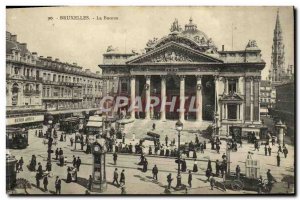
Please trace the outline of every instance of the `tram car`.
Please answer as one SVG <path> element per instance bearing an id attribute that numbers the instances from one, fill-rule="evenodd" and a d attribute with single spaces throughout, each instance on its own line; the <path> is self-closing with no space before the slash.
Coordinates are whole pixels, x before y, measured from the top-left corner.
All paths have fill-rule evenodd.
<path id="1" fill-rule="evenodd" d="M 28 130 L 20 128 L 6 128 L 6 148 L 17 149 L 22 149 L 26 148 L 29 144 L 28 143 Z"/>

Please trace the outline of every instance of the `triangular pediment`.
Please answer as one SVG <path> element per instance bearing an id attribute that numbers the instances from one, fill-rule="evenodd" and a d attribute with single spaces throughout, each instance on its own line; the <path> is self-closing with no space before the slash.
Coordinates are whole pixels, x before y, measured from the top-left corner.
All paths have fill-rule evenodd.
<path id="1" fill-rule="evenodd" d="M 214 57 L 213 55 L 209 55 L 205 53 L 199 52 L 195 50 L 181 44 L 178 44 L 174 42 L 170 42 L 170 43 L 164 45 L 158 48 L 148 52 L 147 53 L 140 56 L 136 57 L 131 60 L 127 61 L 127 64 L 153 64 L 158 63 L 156 64 L 167 63 L 179 63 L 177 64 L 183 63 L 181 64 L 188 63 L 222 63 L 222 60 L 219 59 Z"/>

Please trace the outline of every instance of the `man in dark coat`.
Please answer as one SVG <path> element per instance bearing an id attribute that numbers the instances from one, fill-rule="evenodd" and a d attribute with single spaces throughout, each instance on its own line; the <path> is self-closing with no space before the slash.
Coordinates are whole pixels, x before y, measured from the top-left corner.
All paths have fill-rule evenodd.
<path id="1" fill-rule="evenodd" d="M 40 162 L 38 164 L 38 169 L 37 170 L 40 176 L 40 178 L 43 174 L 42 166 Z"/>
<path id="2" fill-rule="evenodd" d="M 129 153 L 133 153 L 133 146 L 130 142 L 129 147 Z"/>
<path id="3" fill-rule="evenodd" d="M 59 154 L 60 156 L 63 155 L 63 151 L 60 147 Z"/>
<path id="4" fill-rule="evenodd" d="M 44 190 L 47 191 L 49 190 L 47 188 L 48 184 L 48 178 L 46 175 L 43 180 Z"/>
<path id="5" fill-rule="evenodd" d="M 240 174 L 241 170 L 238 164 L 236 167 L 236 178 L 239 179 L 240 178 Z"/>
<path id="6" fill-rule="evenodd" d="M 125 184 L 125 172 L 124 174 L 125 170 L 122 170 L 121 174 L 120 175 L 120 186 L 124 186 Z"/>
<path id="7" fill-rule="evenodd" d="M 58 160 L 58 158 L 59 152 L 58 147 L 55 152 L 55 157 L 56 155 L 55 159 Z"/>
<path id="8" fill-rule="evenodd" d="M 165 141 L 166 146 L 168 146 L 168 136 L 166 134 Z"/>
<path id="9" fill-rule="evenodd" d="M 266 144 L 264 148 L 265 152 L 265 156 L 267 156 L 268 152 L 268 149 Z"/>
<path id="10" fill-rule="evenodd" d="M 186 172 L 187 167 L 186 162 L 185 158 L 184 160 L 183 158 L 181 165 L 181 170 L 182 172 Z"/>
<path id="11" fill-rule="evenodd" d="M 61 194 L 61 181 L 57 175 L 55 183 L 55 187 L 56 191 L 55 194 Z"/>
<path id="12" fill-rule="evenodd" d="M 218 155 L 220 152 L 220 145 L 218 144 L 216 144 L 216 148 Z"/>
<path id="13" fill-rule="evenodd" d="M 173 179 L 172 180 L 172 176 L 170 172 L 168 176 L 167 175 L 168 189 L 172 188 L 171 187 L 171 183 Z"/>
<path id="14" fill-rule="evenodd" d="M 143 172 L 147 172 L 148 162 L 146 158 L 145 159 L 143 165 Z"/>
<path id="15" fill-rule="evenodd" d="M 277 157 L 277 165 L 279 168 L 280 164 L 280 156 L 278 152 Z"/>
<path id="16" fill-rule="evenodd" d="M 76 167 L 76 158 L 73 154 L 73 161 L 72 164 L 73 162 L 73 167 Z"/>
<path id="17" fill-rule="evenodd" d="M 36 184 L 37 188 L 40 188 L 40 177 L 41 177 L 39 173 L 40 172 L 37 172 L 35 177 L 36 179 Z"/>
<path id="18" fill-rule="evenodd" d="M 157 176 L 158 172 L 158 169 L 156 165 L 155 164 L 152 170 L 153 178 L 153 179 L 158 180 Z"/>
<path id="19" fill-rule="evenodd" d="M 78 157 L 76 162 L 77 170 L 79 171 L 81 163 L 81 161 L 80 157 Z"/>
<path id="20" fill-rule="evenodd" d="M 270 146 L 269 146 L 268 150 L 269 154 L 270 157 L 271 155 L 271 150 L 272 150 Z"/>
<path id="21" fill-rule="evenodd" d="M 283 149 L 284 157 L 287 158 L 288 151 L 286 147 L 284 145 Z M 20 166 L 21 166 L 21 165 L 20 164 Z"/>
<path id="22" fill-rule="evenodd" d="M 113 157 L 114 165 L 116 165 L 117 159 L 118 156 L 116 152 L 114 152 Z"/>
<path id="23" fill-rule="evenodd" d="M 119 186 L 118 177 L 118 171 L 117 170 L 119 169 L 115 168 L 114 175 L 113 176 L 113 180 L 112 184 L 114 185 L 115 181 L 117 184 L 117 186 Z"/>
<path id="24" fill-rule="evenodd" d="M 19 161 L 19 170 L 22 171 L 23 171 L 23 163 L 24 165 L 23 157 L 21 157 Z"/>
<path id="25" fill-rule="evenodd" d="M 215 166 L 216 170 L 216 175 L 218 178 L 220 169 L 220 164 L 219 160 L 216 160 L 216 168 Z"/>
<path id="26" fill-rule="evenodd" d="M 191 170 L 189 170 L 188 181 L 189 186 L 191 189 L 192 185 L 192 174 Z"/>

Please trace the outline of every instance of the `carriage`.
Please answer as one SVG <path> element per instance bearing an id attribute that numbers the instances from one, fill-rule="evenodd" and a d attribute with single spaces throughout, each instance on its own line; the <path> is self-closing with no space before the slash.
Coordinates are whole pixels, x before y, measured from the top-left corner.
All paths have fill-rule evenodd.
<path id="1" fill-rule="evenodd" d="M 29 144 L 28 143 L 28 130 L 19 128 L 6 128 L 6 148 L 18 149 L 22 149 L 26 148 Z"/>

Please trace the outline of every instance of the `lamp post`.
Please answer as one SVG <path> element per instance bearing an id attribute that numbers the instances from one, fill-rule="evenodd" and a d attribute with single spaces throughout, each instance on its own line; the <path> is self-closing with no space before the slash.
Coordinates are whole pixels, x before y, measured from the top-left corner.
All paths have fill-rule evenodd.
<path id="1" fill-rule="evenodd" d="M 175 127 L 178 132 L 178 168 L 177 179 L 177 183 L 176 188 L 182 187 L 181 186 L 181 182 L 180 167 L 180 132 L 182 131 L 183 127 L 183 123 L 179 120 L 178 120 L 175 125 Z"/>

